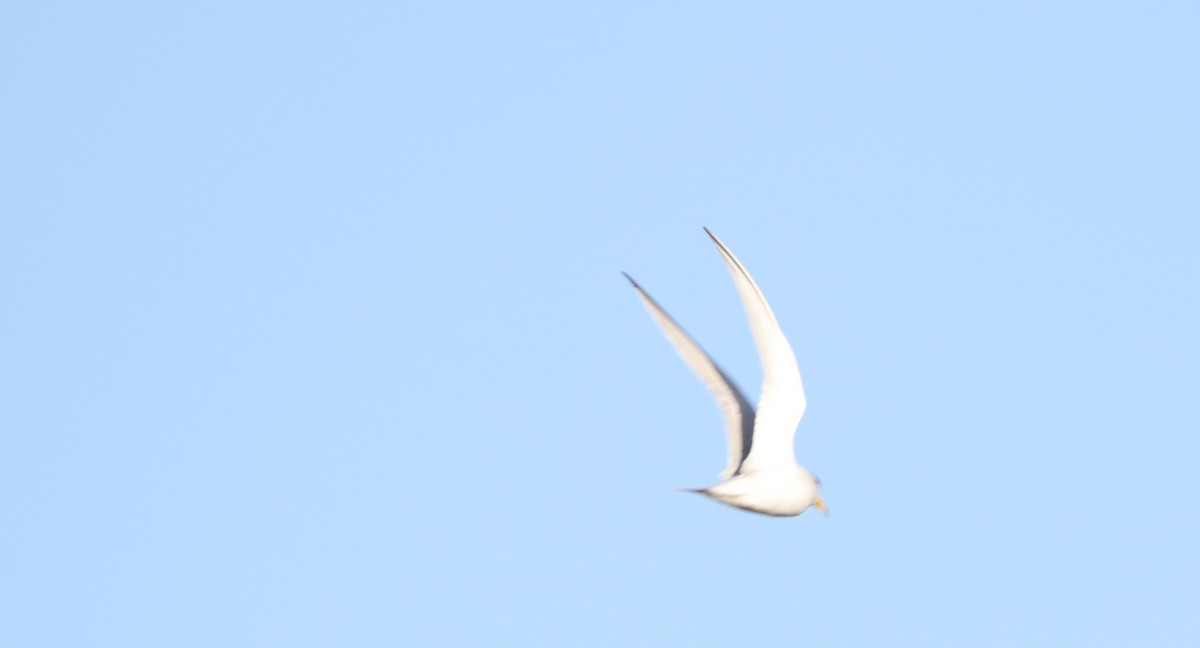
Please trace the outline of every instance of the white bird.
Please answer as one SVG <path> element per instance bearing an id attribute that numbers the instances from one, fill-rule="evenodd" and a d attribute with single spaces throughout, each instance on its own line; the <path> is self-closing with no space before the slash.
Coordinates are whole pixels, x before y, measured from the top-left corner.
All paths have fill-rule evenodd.
<path id="1" fill-rule="evenodd" d="M 763 370 L 763 383 L 757 411 L 752 408 L 743 393 L 696 342 L 629 275 L 625 274 L 656 322 L 679 354 L 715 397 L 724 416 L 728 442 L 728 461 L 719 484 L 689 491 L 701 493 L 722 503 L 754 512 L 776 516 L 797 516 L 811 506 L 826 514 L 827 508 L 819 494 L 821 482 L 808 470 L 796 463 L 793 448 L 795 431 L 806 409 L 806 399 L 795 355 L 764 296 L 750 275 L 734 255 L 712 232 L 705 228 L 726 262 L 742 300 L 751 328 Z"/>

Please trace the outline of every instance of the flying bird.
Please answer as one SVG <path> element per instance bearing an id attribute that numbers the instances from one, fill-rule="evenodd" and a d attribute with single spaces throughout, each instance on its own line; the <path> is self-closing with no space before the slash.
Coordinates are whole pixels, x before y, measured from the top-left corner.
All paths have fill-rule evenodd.
<path id="1" fill-rule="evenodd" d="M 705 228 L 727 265 L 743 303 L 757 349 L 763 373 L 763 382 L 757 410 L 753 408 L 738 387 L 710 357 L 632 277 L 624 273 L 643 303 L 675 349 L 716 399 L 724 418 L 728 445 L 728 459 L 720 482 L 710 487 L 686 490 L 703 494 L 722 503 L 753 512 L 775 516 L 798 516 L 811 506 L 827 514 L 827 508 L 820 496 L 821 483 L 817 477 L 796 462 L 793 450 L 795 431 L 806 409 L 806 399 L 795 355 L 767 301 L 749 273 L 734 255 L 712 232 Z"/>

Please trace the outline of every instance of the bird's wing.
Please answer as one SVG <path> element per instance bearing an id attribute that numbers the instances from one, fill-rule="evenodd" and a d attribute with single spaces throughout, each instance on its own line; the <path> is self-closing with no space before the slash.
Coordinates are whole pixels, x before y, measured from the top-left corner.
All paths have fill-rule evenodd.
<path id="1" fill-rule="evenodd" d="M 750 450 L 739 471 L 748 472 L 777 465 L 794 465 L 795 461 L 793 444 L 796 429 L 805 411 L 806 401 L 801 377 L 794 353 L 765 298 L 750 275 L 729 249 L 710 230 L 705 229 L 722 255 L 732 275 L 748 318 L 762 366 L 763 384 L 756 414 Z"/>
<path id="2" fill-rule="evenodd" d="M 728 447 L 728 459 L 726 468 L 721 474 L 721 479 L 727 479 L 737 473 L 751 446 L 751 439 L 755 424 L 755 413 L 745 396 L 732 380 L 724 373 L 706 353 L 632 277 L 625 275 L 654 319 L 678 353 L 714 396 L 725 419 Z"/>

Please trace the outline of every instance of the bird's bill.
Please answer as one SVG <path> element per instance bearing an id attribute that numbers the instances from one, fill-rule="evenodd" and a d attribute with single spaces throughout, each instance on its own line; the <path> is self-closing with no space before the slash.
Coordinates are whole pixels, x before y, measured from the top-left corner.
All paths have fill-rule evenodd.
<path id="1" fill-rule="evenodd" d="M 814 499 L 813 506 L 815 507 L 824 515 L 828 515 L 828 510 L 826 505 L 822 498 L 818 496 Z"/>

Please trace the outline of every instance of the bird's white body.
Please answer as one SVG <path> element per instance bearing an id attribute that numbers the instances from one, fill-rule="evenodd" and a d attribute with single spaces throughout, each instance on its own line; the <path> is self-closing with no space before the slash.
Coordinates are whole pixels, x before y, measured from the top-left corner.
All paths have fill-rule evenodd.
<path id="1" fill-rule="evenodd" d="M 816 503 L 819 497 L 819 484 L 814 476 L 802 466 L 793 465 L 766 470 L 738 474 L 713 486 L 695 490 L 727 505 L 763 514 L 775 516 L 797 516 Z"/>
<path id="2" fill-rule="evenodd" d="M 630 277 L 626 275 L 656 322 L 687 364 L 701 379 L 717 400 L 725 419 L 729 452 L 727 466 L 721 474 L 723 481 L 708 488 L 690 489 L 732 506 L 759 513 L 777 516 L 796 516 L 812 505 L 825 512 L 825 506 L 819 495 L 820 482 L 811 472 L 796 463 L 793 452 L 794 434 L 806 407 L 803 385 L 793 351 L 763 295 L 747 271 L 727 247 L 706 229 L 726 262 L 742 300 L 763 368 L 763 385 L 757 410 L 751 407 L 742 392 L 689 335 Z"/>

